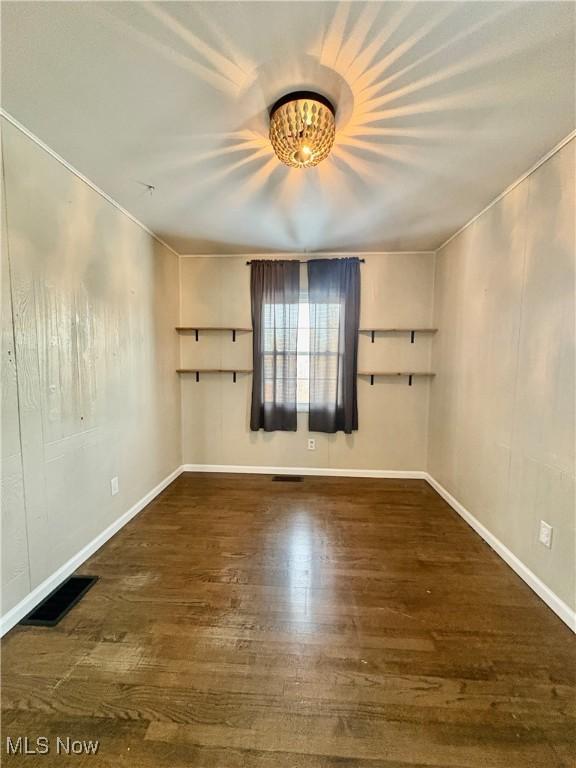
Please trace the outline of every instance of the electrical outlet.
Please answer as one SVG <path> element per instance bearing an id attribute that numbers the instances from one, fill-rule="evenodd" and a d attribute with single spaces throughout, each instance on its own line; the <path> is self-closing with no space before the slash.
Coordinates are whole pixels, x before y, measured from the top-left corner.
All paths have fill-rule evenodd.
<path id="1" fill-rule="evenodd" d="M 539 542 L 548 548 L 551 548 L 552 544 L 552 536 L 553 530 L 552 526 L 545 522 L 546 521 L 540 520 Z"/>
<path id="2" fill-rule="evenodd" d="M 311 438 L 307 440 L 307 446 L 308 450 L 316 450 L 316 443 L 315 439 Z"/>
<path id="3" fill-rule="evenodd" d="M 114 495 L 118 494 L 119 490 L 119 481 L 117 476 L 111 479 L 110 482 L 111 491 L 111 495 Z"/>

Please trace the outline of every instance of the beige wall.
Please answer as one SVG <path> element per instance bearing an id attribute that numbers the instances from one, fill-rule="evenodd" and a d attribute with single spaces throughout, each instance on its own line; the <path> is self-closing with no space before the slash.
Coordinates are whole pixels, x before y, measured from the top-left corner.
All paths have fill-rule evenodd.
<path id="1" fill-rule="evenodd" d="M 13 126 L 3 121 L 4 204 L 2 210 L 2 612 L 6 612 L 141 498 L 181 463 L 428 471 L 563 600 L 574 607 L 574 142 L 568 145 L 436 254 L 368 254 L 362 269 L 361 327 L 438 326 L 437 337 L 380 336 L 373 345 L 367 335 L 360 338 L 360 369 L 436 370 L 435 381 L 417 380 L 409 388 L 405 379 L 359 380 L 360 431 L 351 436 L 315 434 L 317 451 L 307 451 L 307 416 L 300 415 L 298 433 L 251 433 L 248 427 L 252 376 L 203 375 L 200 382 L 174 373 L 177 366 L 251 367 L 251 334 L 240 334 L 235 345 L 228 334 L 202 333 L 198 344 L 191 335 L 177 337 L 176 324 L 250 326 L 249 270 L 243 257 L 178 258 Z M 537 542 L 540 518 L 555 526 L 551 551 Z M 119 476 L 120 493 L 112 498 L 109 479 Z"/>
<path id="2" fill-rule="evenodd" d="M 30 591 L 30 580 L 26 524 L 21 446 L 18 413 L 18 399 L 16 373 L 14 334 L 12 319 L 12 307 L 9 274 L 8 250 L 6 246 L 6 214 L 3 178 L 2 173 L 1 186 L 2 191 L 1 270 L 2 357 L 0 369 L 1 375 L 1 435 L 0 488 L 2 551 L 1 565 L 2 603 L 4 609 L 9 608 Z"/>
<path id="3" fill-rule="evenodd" d="M 351 436 L 315 434 L 317 450 L 307 451 L 307 416 L 300 413 L 298 433 L 252 433 L 249 429 L 251 375 L 239 376 L 236 385 L 228 374 L 203 375 L 197 384 L 192 374 L 182 376 L 183 462 L 194 464 L 215 464 L 394 470 L 424 470 L 426 462 L 427 427 L 429 381 L 424 379 L 416 380 L 411 388 L 405 379 L 378 379 L 373 387 L 366 379 L 359 379 L 359 431 Z M 434 254 L 378 254 L 366 256 L 366 263 L 361 266 L 362 283 L 361 327 L 427 327 L 432 319 Z M 180 260 L 181 284 L 181 325 L 251 326 L 249 281 L 250 273 L 245 257 L 185 257 Z M 431 339 L 421 334 L 412 345 L 408 336 L 380 336 L 373 345 L 367 335 L 360 338 L 359 368 L 378 370 L 429 370 Z M 232 343 L 230 334 L 205 332 L 196 343 L 192 335 L 181 337 L 181 367 L 252 367 L 252 334 L 240 334 L 236 343 Z"/>
<path id="4" fill-rule="evenodd" d="M 575 607 L 574 414 L 574 144 L 573 140 L 460 234 L 437 254 L 435 322 L 440 330 L 433 344 L 432 364 L 438 375 L 432 386 L 428 472 L 566 603 Z M 539 522 L 542 518 L 554 527 L 552 550 L 538 543 Z"/>
<path id="5" fill-rule="evenodd" d="M 178 258 L 7 121 L 3 121 L 2 145 L 5 176 L 5 209 L 7 236 L 3 238 L 2 285 L 2 365 L 3 613 L 60 567 L 180 465 L 180 388 L 177 376 L 178 344 L 173 328 L 178 319 Z M 109 479 L 118 475 L 120 492 L 112 498 Z M 19 402 L 23 467 L 22 473 L 16 390 Z M 12 291 L 15 342 L 14 350 L 9 296 Z M 16 351 L 17 375 L 11 359 Z M 6 278 L 9 258 L 11 282 Z"/>

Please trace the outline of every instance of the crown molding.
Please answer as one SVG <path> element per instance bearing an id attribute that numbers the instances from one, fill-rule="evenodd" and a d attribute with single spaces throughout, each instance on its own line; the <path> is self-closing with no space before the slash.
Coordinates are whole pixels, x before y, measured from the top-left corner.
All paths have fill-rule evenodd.
<path id="1" fill-rule="evenodd" d="M 435 250 L 387 251 L 334 251 L 312 252 L 308 251 L 245 253 L 189 254 L 181 254 L 155 233 L 97 185 L 49 146 L 7 111 L 0 107 L 0 115 L 66 168 L 78 178 L 141 228 L 162 245 L 179 258 L 246 258 L 250 259 L 283 258 L 298 258 L 307 257 L 311 258 L 377 255 L 435 255 Z"/>
<path id="2" fill-rule="evenodd" d="M 232 253 L 228 254 L 224 253 L 210 254 L 180 254 L 180 258 L 232 258 L 253 259 L 284 258 L 289 259 L 296 258 L 300 259 L 305 258 L 312 259 L 316 258 L 345 257 L 355 257 L 397 255 L 419 255 L 434 256 L 436 252 L 432 250 L 387 251 L 359 251 L 330 251 L 312 252 L 308 251 L 290 252 L 270 252 L 248 253 Z"/>
<path id="3" fill-rule="evenodd" d="M 571 132 L 490 202 L 480 211 L 435 249 L 423 250 L 391 251 L 327 251 L 315 252 L 305 251 L 283 252 L 195 254 L 180 254 L 172 247 L 97 185 L 67 161 L 4 109 L 0 107 L 0 115 L 29 138 L 77 177 L 177 257 L 182 258 L 246 258 L 250 259 L 283 258 L 310 258 L 358 256 L 413 255 L 426 255 L 433 256 L 440 251 L 491 208 L 495 205 L 565 146 L 576 137 L 576 129 Z"/>
<path id="4" fill-rule="evenodd" d="M 0 115 L 66 168 L 78 178 L 142 229 L 154 239 L 179 258 L 179 253 L 109 195 L 56 152 L 21 123 L 3 108 L 0 108 Z"/>
<path id="5" fill-rule="evenodd" d="M 503 199 L 508 194 L 531 175 L 565 146 L 573 139 L 576 138 L 576 128 L 565 137 L 542 157 L 524 173 L 507 187 L 478 213 L 473 217 L 446 240 L 436 249 L 435 253 L 439 252 L 453 240 L 491 208 Z"/>

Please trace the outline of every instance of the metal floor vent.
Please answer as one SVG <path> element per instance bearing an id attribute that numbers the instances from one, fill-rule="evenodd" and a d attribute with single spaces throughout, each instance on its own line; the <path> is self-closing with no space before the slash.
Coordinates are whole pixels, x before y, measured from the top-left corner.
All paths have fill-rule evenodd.
<path id="1" fill-rule="evenodd" d="M 275 475 L 272 479 L 273 482 L 302 482 L 302 476 L 292 475 Z"/>
<path id="2" fill-rule="evenodd" d="M 85 576 L 71 576 L 49 595 L 25 617 L 19 623 L 23 625 L 43 626 L 54 627 L 63 618 L 93 585 L 99 577 Z"/>

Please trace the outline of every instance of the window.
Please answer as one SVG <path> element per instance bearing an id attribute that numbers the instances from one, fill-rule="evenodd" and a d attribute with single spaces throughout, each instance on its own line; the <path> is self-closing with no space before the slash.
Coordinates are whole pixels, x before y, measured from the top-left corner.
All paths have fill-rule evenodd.
<path id="1" fill-rule="evenodd" d="M 295 303 L 284 304 L 280 303 L 263 303 L 262 308 L 263 352 L 263 393 L 264 403 L 277 403 L 294 402 L 296 383 L 299 304 Z"/>
<path id="2" fill-rule="evenodd" d="M 265 304 L 263 313 L 265 382 L 264 387 L 264 400 L 271 403 L 276 385 L 276 399 L 282 401 L 296 385 L 297 411 L 308 412 L 310 399 L 310 367 L 311 321 L 315 322 L 316 348 L 315 360 L 318 384 L 322 385 L 322 396 L 334 399 L 336 394 L 338 367 L 338 341 L 340 310 L 339 304 L 321 304 L 313 305 L 309 303 L 308 291 L 305 287 L 300 293 L 300 304 L 281 305 Z M 291 381 L 291 367 L 289 358 L 294 354 L 277 347 L 278 339 L 274 337 L 274 327 L 293 328 L 296 335 L 296 381 Z M 283 362 L 281 366 L 283 375 L 274 375 L 272 370 L 275 345 L 277 366 L 279 357 Z"/>
<path id="3" fill-rule="evenodd" d="M 310 388 L 309 384 L 310 368 L 310 307 L 308 301 L 308 295 L 307 291 L 302 291 L 300 297 L 298 320 L 297 355 L 297 410 L 300 412 L 306 412 L 309 407 L 309 392 Z"/>
<path id="4" fill-rule="evenodd" d="M 303 270 L 294 261 L 286 260 L 253 262 L 251 278 L 255 340 L 251 417 L 251 430 L 297 431 L 297 411 L 308 411 L 310 431 L 329 432 L 345 431 L 348 435 L 357 428 L 356 366 L 357 359 L 359 299 L 359 262 L 357 258 L 341 259 L 311 260 Z"/>
<path id="5" fill-rule="evenodd" d="M 297 359 L 297 411 L 308 411 L 310 402 L 311 330 L 314 330 L 315 349 L 314 356 L 316 391 L 314 399 L 317 404 L 320 399 L 325 398 L 332 401 L 336 396 L 338 371 L 339 365 L 338 339 L 340 324 L 340 305 L 335 303 L 327 304 L 313 304 L 309 302 L 308 291 L 301 291 L 298 320 Z"/>

